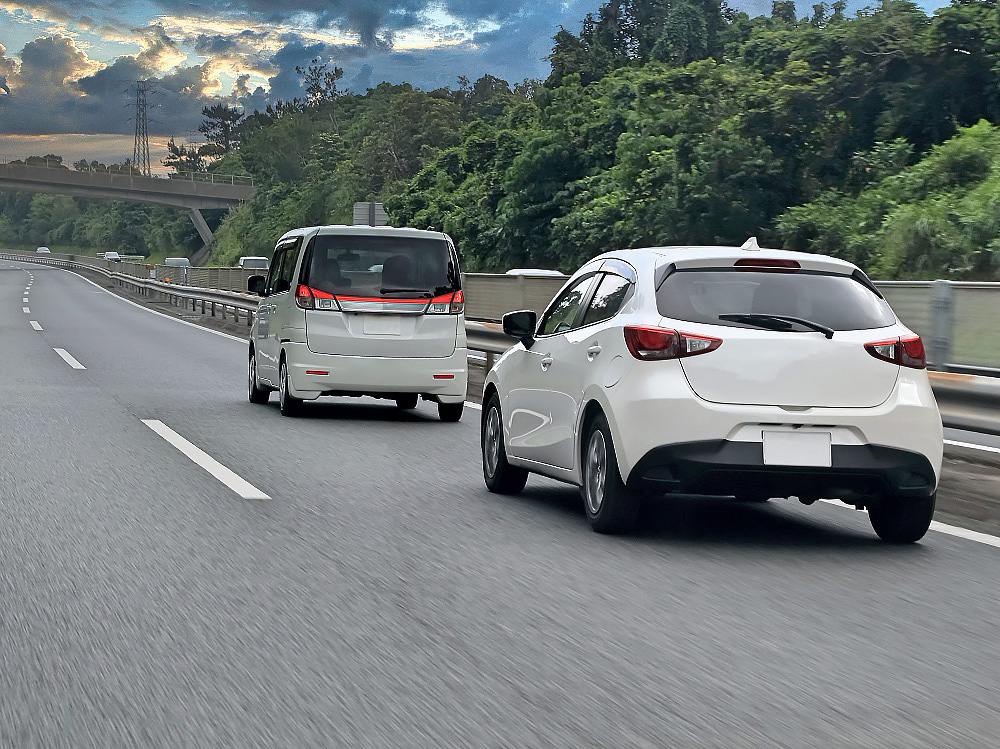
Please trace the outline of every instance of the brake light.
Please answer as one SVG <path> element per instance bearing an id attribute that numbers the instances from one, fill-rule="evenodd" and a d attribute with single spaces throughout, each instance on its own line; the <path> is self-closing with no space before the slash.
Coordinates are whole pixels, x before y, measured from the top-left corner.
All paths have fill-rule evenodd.
<path id="1" fill-rule="evenodd" d="M 899 365 L 917 369 L 922 369 L 926 367 L 926 358 L 924 346 L 919 335 L 905 338 L 897 338 L 865 344 L 865 349 L 875 358 Z"/>
<path id="2" fill-rule="evenodd" d="M 625 341 L 630 353 L 638 360 L 662 360 L 688 357 L 713 351 L 720 347 L 723 341 L 717 338 L 695 335 L 667 329 L 626 326 L 624 330 Z"/>
<path id="3" fill-rule="evenodd" d="M 334 295 L 300 284 L 297 288 L 295 297 L 296 305 L 303 309 L 339 309 L 339 303 Z"/>
<path id="4" fill-rule="evenodd" d="M 749 270 L 753 270 L 767 272 L 792 273 L 797 272 L 801 267 L 798 261 L 786 259 L 748 258 L 744 258 L 736 261 L 733 267 Z"/>
<path id="5" fill-rule="evenodd" d="M 465 302 L 463 291 L 459 290 L 458 291 L 433 298 L 428 305 L 426 312 L 428 314 L 459 314 L 464 312 Z"/>

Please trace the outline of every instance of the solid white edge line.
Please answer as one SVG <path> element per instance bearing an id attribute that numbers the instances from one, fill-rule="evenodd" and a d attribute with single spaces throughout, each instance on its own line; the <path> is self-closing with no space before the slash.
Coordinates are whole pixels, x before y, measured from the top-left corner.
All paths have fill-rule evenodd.
<path id="1" fill-rule="evenodd" d="M 42 331 L 43 329 L 41 325 L 36 321 L 32 320 L 29 321 L 29 322 L 32 328 L 37 331 Z"/>
<path id="2" fill-rule="evenodd" d="M 65 349 L 59 348 L 52 349 L 68 364 L 74 369 L 82 370 L 87 369 L 68 352 Z"/>
<path id="3" fill-rule="evenodd" d="M 931 521 L 930 529 L 938 532 L 976 542 L 1000 548 L 1000 537 L 998 537 L 960 527 L 950 525 L 936 521 Z"/>
<path id="4" fill-rule="evenodd" d="M 268 495 L 261 491 L 213 458 L 160 421 L 152 419 L 140 419 L 144 424 L 169 443 L 191 460 L 244 499 L 271 499 Z"/>
<path id="5" fill-rule="evenodd" d="M 944 444 L 958 447 L 969 448 L 983 451 L 996 453 L 1000 454 L 1000 448 L 989 446 L 950 440 L 944 440 Z"/>
<path id="6" fill-rule="evenodd" d="M 188 326 L 238 342 L 249 345 L 249 338 L 241 338 L 219 331 L 168 315 L 164 313 L 149 308 L 101 288 L 99 285 L 87 278 L 70 270 L 61 268 L 59 270 L 69 273 L 82 280 L 94 286 L 112 297 L 145 311 Z"/>
<path id="7" fill-rule="evenodd" d="M 474 402 L 466 401 L 465 404 L 466 406 L 476 410 L 482 410 L 482 405 Z"/>

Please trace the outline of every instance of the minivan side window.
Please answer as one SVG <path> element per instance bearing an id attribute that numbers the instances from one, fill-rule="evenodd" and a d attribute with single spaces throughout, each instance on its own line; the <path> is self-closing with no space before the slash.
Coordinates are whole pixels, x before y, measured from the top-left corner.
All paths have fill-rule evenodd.
<path id="1" fill-rule="evenodd" d="M 560 296 L 549 308 L 544 315 L 538 330 L 538 335 L 549 335 L 561 333 L 577 327 L 575 323 L 581 308 L 588 298 L 596 277 L 595 275 L 588 275 L 578 281 L 565 291 Z"/>
<path id="2" fill-rule="evenodd" d="M 286 253 L 280 246 L 274 251 L 269 269 L 265 286 L 265 295 L 269 295 L 275 293 L 275 286 L 280 270 L 283 259 Z"/>
<path id="3" fill-rule="evenodd" d="M 272 294 L 285 292 L 291 289 L 293 284 L 293 276 L 297 258 L 300 240 L 298 238 L 279 247 L 281 254 L 281 258 L 280 267 L 276 267 L 276 273 L 271 291 Z M 272 270 L 276 266 L 272 264 Z"/>
<path id="4" fill-rule="evenodd" d="M 588 325 L 604 321 L 611 318 L 619 311 L 625 300 L 631 287 L 630 281 L 616 274 L 608 273 L 603 276 L 595 292 L 582 321 L 582 326 Z"/>

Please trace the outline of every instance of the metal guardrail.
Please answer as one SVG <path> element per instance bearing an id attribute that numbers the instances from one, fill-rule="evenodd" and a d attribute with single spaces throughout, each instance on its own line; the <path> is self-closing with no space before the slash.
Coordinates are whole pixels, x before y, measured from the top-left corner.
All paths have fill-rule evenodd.
<path id="1" fill-rule="evenodd" d="M 248 326 L 252 324 L 259 300 L 257 296 L 229 291 L 207 289 L 141 278 L 99 267 L 95 258 L 83 262 L 44 255 L 39 256 L 20 253 L 0 253 L 0 259 L 24 261 L 73 269 L 96 271 L 116 283 L 145 296 L 157 295 L 175 305 L 190 306 L 192 311 L 215 316 L 218 311 L 225 320 L 228 309 L 237 323 L 244 316 Z M 953 372 L 930 372 L 931 383 L 940 407 L 945 426 L 1000 436 L 1000 378 Z M 499 323 L 475 321 L 467 321 L 466 327 L 469 349 L 485 353 L 487 370 L 492 367 L 495 356 L 503 353 L 516 344 L 516 340 L 505 335 Z M 974 452 L 959 456 L 973 459 L 983 459 Z M 120 263 L 106 263 L 116 266 Z"/>

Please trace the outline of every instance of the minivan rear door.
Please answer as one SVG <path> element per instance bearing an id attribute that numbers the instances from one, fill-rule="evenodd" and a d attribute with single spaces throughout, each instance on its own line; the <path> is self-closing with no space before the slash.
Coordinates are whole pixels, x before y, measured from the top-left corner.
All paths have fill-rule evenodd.
<path id="1" fill-rule="evenodd" d="M 666 278 L 656 293 L 662 326 L 723 339 L 722 345 L 708 354 L 681 359 L 682 368 L 694 392 L 704 400 L 720 403 L 798 407 L 875 407 L 889 398 L 898 377 L 899 366 L 874 358 L 865 348 L 865 344 L 891 337 L 896 321 L 887 304 L 875 291 L 854 277 L 829 273 L 752 271 L 713 268 L 676 271 Z M 825 332 L 780 317 L 792 317 L 829 329 Z"/>
<path id="2" fill-rule="evenodd" d="M 306 307 L 306 338 L 309 349 L 314 353 L 399 358 L 445 358 L 455 352 L 463 302 L 457 256 L 447 240 L 431 237 L 418 237 L 408 233 L 398 235 L 346 233 L 318 234 L 311 242 L 300 294 L 313 297 L 300 303 Z"/>

